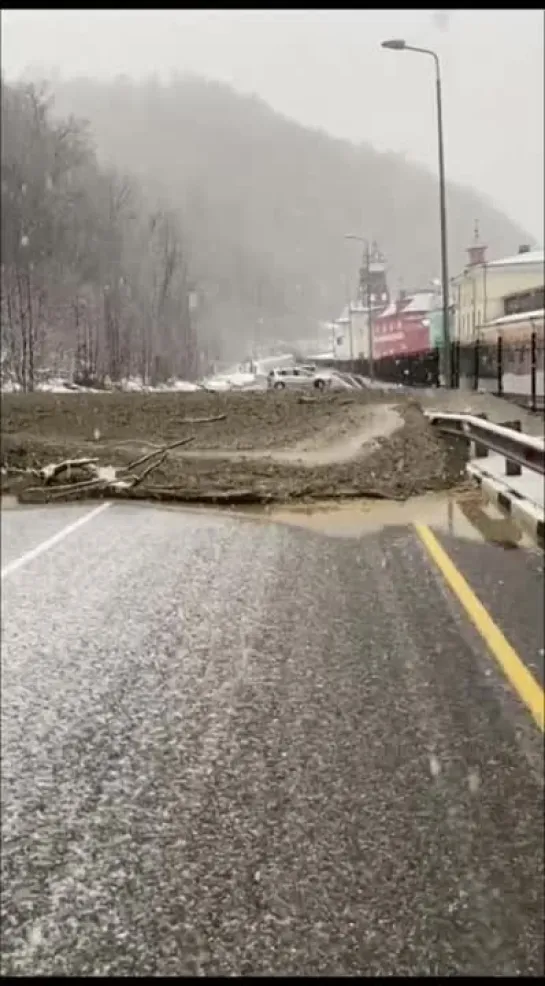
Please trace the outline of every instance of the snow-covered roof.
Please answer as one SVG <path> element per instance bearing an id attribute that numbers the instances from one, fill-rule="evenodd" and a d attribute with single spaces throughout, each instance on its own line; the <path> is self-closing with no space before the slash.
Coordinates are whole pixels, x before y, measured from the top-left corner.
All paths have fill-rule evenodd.
<path id="1" fill-rule="evenodd" d="M 336 325 L 343 324 L 347 324 L 349 321 L 348 306 L 345 306 L 341 314 L 336 321 Z"/>
<path id="2" fill-rule="evenodd" d="M 496 326 L 514 324 L 520 323 L 531 320 L 543 320 L 545 316 L 545 309 L 542 308 L 528 312 L 515 313 L 510 315 L 502 316 L 487 323 L 490 326 Z"/>
<path id="3" fill-rule="evenodd" d="M 377 316 L 377 320 L 386 319 L 397 315 L 428 312 L 437 307 L 437 296 L 435 292 L 429 291 L 418 291 L 413 294 L 407 296 L 404 300 L 393 301 Z"/>
<path id="4" fill-rule="evenodd" d="M 527 265 L 545 265 L 545 254 L 543 249 L 536 249 L 520 253 L 497 260 L 489 261 L 487 267 L 511 266 L 516 267 Z"/>
<path id="5" fill-rule="evenodd" d="M 428 312 L 435 306 L 436 300 L 436 293 L 429 291 L 431 292 L 416 292 L 413 296 L 408 299 L 408 303 L 404 306 L 403 313 L 418 312 Z"/>
<path id="6" fill-rule="evenodd" d="M 398 309 L 396 302 L 390 302 L 386 308 L 376 317 L 379 319 L 393 317 L 397 313 Z"/>
<path id="7" fill-rule="evenodd" d="M 349 305 L 345 305 L 341 314 L 336 321 L 336 324 L 347 323 L 350 321 L 350 315 L 355 314 L 362 313 L 366 311 L 359 303 L 351 303 L 349 309 Z"/>

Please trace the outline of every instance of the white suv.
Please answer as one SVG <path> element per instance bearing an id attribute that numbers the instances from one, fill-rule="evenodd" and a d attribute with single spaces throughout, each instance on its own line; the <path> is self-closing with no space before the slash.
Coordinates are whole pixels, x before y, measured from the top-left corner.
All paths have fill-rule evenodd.
<path id="1" fill-rule="evenodd" d="M 267 379 L 268 388 L 277 390 L 290 389 L 304 389 L 313 388 L 319 390 L 323 390 L 331 385 L 331 376 L 326 373 L 317 373 L 309 369 L 302 367 L 289 367 L 271 370 Z"/>

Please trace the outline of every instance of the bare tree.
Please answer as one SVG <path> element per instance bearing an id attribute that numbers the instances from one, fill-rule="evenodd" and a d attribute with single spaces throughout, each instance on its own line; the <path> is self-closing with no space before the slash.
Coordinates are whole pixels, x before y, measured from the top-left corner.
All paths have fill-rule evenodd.
<path id="1" fill-rule="evenodd" d="M 46 89 L 33 86 L 8 86 L 2 83 L 2 258 L 1 273 L 2 371 L 12 373 L 25 391 L 34 389 L 37 374 L 51 367 L 74 374 L 80 382 L 98 382 L 108 376 L 113 382 L 138 372 L 145 381 L 159 381 L 175 372 L 194 373 L 196 348 L 189 316 L 187 261 L 179 216 L 164 206 L 151 207 L 141 187 L 128 175 L 99 167 L 86 125 L 73 119 L 55 121 Z"/>

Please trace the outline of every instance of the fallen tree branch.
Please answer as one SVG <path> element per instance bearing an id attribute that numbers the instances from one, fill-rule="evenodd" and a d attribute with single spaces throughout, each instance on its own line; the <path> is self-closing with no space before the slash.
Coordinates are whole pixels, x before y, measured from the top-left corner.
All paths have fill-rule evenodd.
<path id="1" fill-rule="evenodd" d="M 221 503 L 228 504 L 245 503 L 249 504 L 269 502 L 275 499 L 274 494 L 249 489 L 217 491 L 211 490 L 190 490 L 174 486 L 148 486 L 145 491 L 146 495 L 176 499 L 183 502 L 206 503 Z"/>
<path id="2" fill-rule="evenodd" d="M 81 458 L 79 459 L 65 460 L 59 463 L 46 466 L 39 471 L 41 477 L 48 486 L 57 476 L 63 472 L 74 468 L 85 469 L 91 467 L 96 467 L 99 458 Z"/>
<path id="3" fill-rule="evenodd" d="M 53 500 L 62 498 L 67 494 L 71 495 L 74 492 L 95 488 L 99 489 L 102 485 L 106 489 L 109 483 L 100 477 L 94 479 L 55 487 L 52 491 L 49 498 Z M 25 492 L 36 492 L 41 488 L 36 487 L 30 488 Z"/>
<path id="4" fill-rule="evenodd" d="M 155 469 L 159 467 L 165 460 L 167 458 L 168 452 L 166 449 L 163 454 L 159 460 L 155 462 L 150 463 L 140 476 L 135 477 L 130 487 L 128 487 L 132 489 L 141 484 L 144 479 Z"/>
<path id="5" fill-rule="evenodd" d="M 194 441 L 194 436 L 190 436 L 176 441 L 168 445 L 162 446 L 155 449 L 129 464 L 126 468 L 128 470 L 133 470 L 136 466 L 141 465 L 158 455 L 170 451 L 175 448 L 182 446 Z"/>
<path id="6" fill-rule="evenodd" d="M 45 467 L 38 472 L 38 476 L 44 481 L 41 487 L 27 487 L 20 495 L 20 499 L 26 495 L 41 494 L 44 503 L 88 492 L 99 493 L 113 496 L 127 493 L 141 484 L 153 470 L 162 465 L 171 449 L 192 441 L 191 437 L 182 439 L 147 454 L 127 467 L 122 467 L 123 476 L 119 477 L 115 468 L 111 466 L 100 467 L 96 465 L 97 459 L 68 460 Z M 86 468 L 92 472 L 91 478 L 80 481 L 56 486 L 50 490 L 50 484 L 53 479 L 72 466 Z M 131 473 L 135 466 L 143 464 L 147 460 L 149 464 L 140 475 Z"/>
<path id="7" fill-rule="evenodd" d="M 204 417 L 198 418 L 184 418 L 177 423 L 182 424 L 198 424 L 211 423 L 221 421 L 227 419 L 227 413 L 223 413 L 215 416 Z"/>
<path id="8" fill-rule="evenodd" d="M 30 475 L 36 478 L 41 478 L 41 470 L 35 469 L 28 467 L 23 469 L 18 467 L 12 466 L 6 466 L 2 467 L 2 471 L 3 475 Z"/>

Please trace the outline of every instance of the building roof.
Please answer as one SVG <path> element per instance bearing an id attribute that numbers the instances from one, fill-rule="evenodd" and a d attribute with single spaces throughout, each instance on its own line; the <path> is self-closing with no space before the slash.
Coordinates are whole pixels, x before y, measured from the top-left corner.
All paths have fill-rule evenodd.
<path id="1" fill-rule="evenodd" d="M 515 313 L 510 315 L 502 316 L 487 323 L 488 326 L 498 326 L 522 323 L 526 321 L 537 320 L 543 320 L 545 315 L 545 309 L 542 308 L 528 312 Z"/>
<path id="2" fill-rule="evenodd" d="M 534 249 L 497 260 L 489 261 L 487 267 L 511 266 L 516 267 L 535 264 L 536 265 L 545 265 L 545 254 L 543 249 Z"/>
<path id="3" fill-rule="evenodd" d="M 341 314 L 335 321 L 335 325 L 349 323 L 351 315 L 365 314 L 366 315 L 368 311 L 367 307 L 358 302 L 354 302 L 350 304 L 350 310 L 348 305 L 345 305 Z M 376 306 L 371 306 L 372 311 L 376 311 Z"/>
<path id="4" fill-rule="evenodd" d="M 407 295 L 404 299 L 391 302 L 376 318 L 381 319 L 393 317 L 397 315 L 429 313 L 437 304 L 437 296 L 435 292 L 431 291 L 416 291 L 411 295 Z"/>
<path id="5" fill-rule="evenodd" d="M 427 291 L 422 292 L 416 292 L 413 296 L 408 299 L 408 303 L 403 308 L 403 313 L 419 312 L 428 312 L 434 307 L 436 300 L 436 296 L 435 292 Z"/>
<path id="6" fill-rule="evenodd" d="M 384 318 L 388 318 L 393 316 L 397 314 L 398 309 L 398 305 L 394 302 L 390 302 L 388 305 L 378 316 L 379 319 Z"/>
<path id="7" fill-rule="evenodd" d="M 340 316 L 335 320 L 335 324 L 337 325 L 341 324 L 345 324 L 349 322 L 349 310 L 347 304 L 343 309 L 343 310 Z"/>
<path id="8" fill-rule="evenodd" d="M 484 267 L 488 270 L 493 271 L 500 268 L 510 268 L 513 270 L 519 270 L 529 266 L 540 267 L 545 267 L 545 253 L 542 247 L 524 252 L 519 252 L 511 256 L 485 262 Z M 480 271 L 484 265 L 479 264 L 475 266 L 467 265 L 461 271 L 452 278 L 452 283 L 458 284 L 473 271 Z"/>

